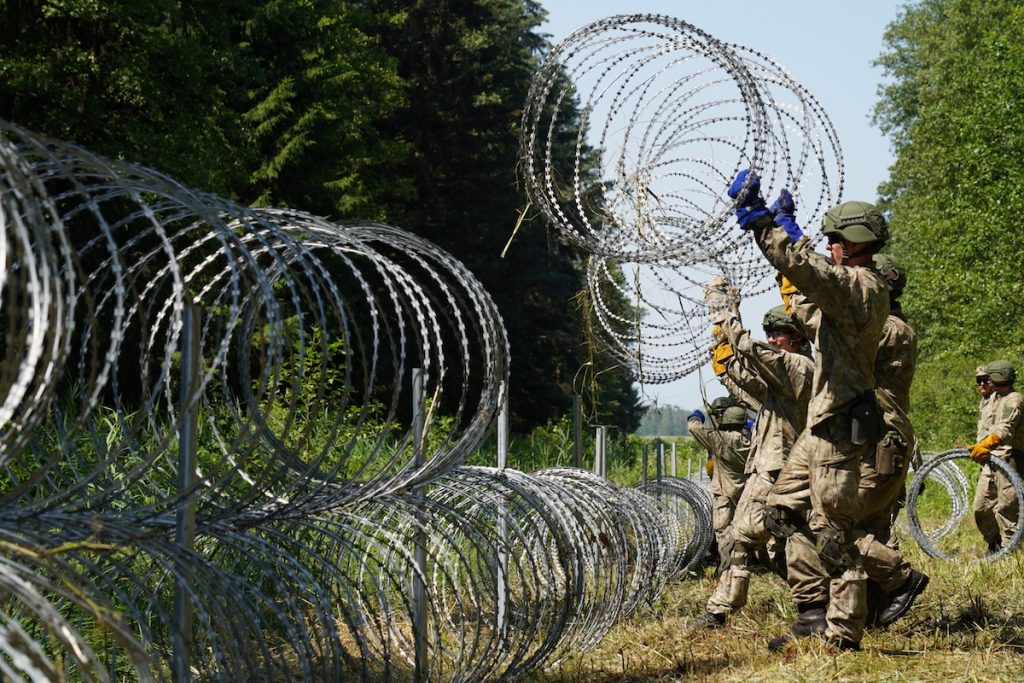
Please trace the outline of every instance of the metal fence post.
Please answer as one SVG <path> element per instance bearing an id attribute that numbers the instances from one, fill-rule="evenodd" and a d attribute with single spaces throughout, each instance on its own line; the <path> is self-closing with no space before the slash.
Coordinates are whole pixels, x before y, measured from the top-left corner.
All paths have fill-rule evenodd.
<path id="1" fill-rule="evenodd" d="M 674 479 L 677 475 L 677 458 L 676 443 L 677 442 L 673 441 L 671 447 L 671 475 Z"/>
<path id="2" fill-rule="evenodd" d="M 507 630 L 507 587 L 508 565 L 508 522 L 503 504 L 500 505 L 498 522 L 499 544 L 497 571 L 497 600 L 496 627 L 500 637 L 504 638 Z M 502 381 L 500 393 L 501 399 L 499 408 L 497 429 L 498 439 L 497 465 L 499 469 L 504 469 L 507 463 L 509 431 L 508 426 L 509 400 L 508 384 Z"/>
<path id="3" fill-rule="evenodd" d="M 601 477 L 606 477 L 607 468 L 606 455 L 606 427 L 602 426 L 595 427 L 595 446 L 594 473 Z"/>
<path id="4" fill-rule="evenodd" d="M 178 484 L 178 496 L 189 494 L 195 485 L 198 441 L 198 396 L 201 374 L 200 360 L 201 356 L 201 308 L 193 303 L 189 302 L 184 305 L 182 317 L 180 387 L 181 421 L 179 433 Z M 185 683 L 191 680 L 192 622 L 193 618 L 192 591 L 190 583 L 180 569 L 176 576 L 173 618 L 174 623 L 172 666 L 173 679 L 177 683 Z M 194 548 L 196 529 L 196 507 L 194 499 L 190 498 L 179 506 L 176 515 L 176 544 L 190 551 Z"/>
<path id="5" fill-rule="evenodd" d="M 656 444 L 656 479 L 659 483 L 662 481 L 664 472 L 664 442 L 659 439 Z"/>
<path id="6" fill-rule="evenodd" d="M 647 482 L 648 460 L 648 445 L 646 442 L 642 445 L 641 466 L 641 484 L 645 485 Z"/>
<path id="7" fill-rule="evenodd" d="M 425 577 L 426 565 L 426 535 L 422 524 L 417 524 L 414 540 L 414 564 L 412 582 L 413 631 L 415 660 L 413 680 L 419 683 L 426 683 L 429 679 L 428 657 L 426 632 L 427 618 Z M 412 401 L 413 466 L 419 470 L 424 465 L 424 436 L 425 428 L 423 374 L 423 368 L 414 368 L 412 372 Z M 418 504 L 423 500 L 424 494 L 422 484 L 412 489 L 413 500 Z"/>
<path id="8" fill-rule="evenodd" d="M 582 407 L 581 396 L 575 392 L 573 395 L 573 423 L 574 445 L 574 466 L 578 469 L 582 469 L 583 465 L 583 448 L 582 425 Z"/>

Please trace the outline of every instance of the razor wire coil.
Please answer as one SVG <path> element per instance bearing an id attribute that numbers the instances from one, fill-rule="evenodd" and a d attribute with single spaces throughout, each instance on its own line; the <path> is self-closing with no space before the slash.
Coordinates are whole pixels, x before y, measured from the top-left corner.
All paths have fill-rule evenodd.
<path id="1" fill-rule="evenodd" d="M 941 550 L 935 542 L 952 531 L 967 514 L 966 480 L 954 461 L 969 458 L 969 449 L 957 448 L 936 455 L 923 463 L 911 482 L 906 505 L 908 523 L 914 539 L 929 556 L 949 561 L 957 561 L 964 559 Z M 928 534 L 922 527 L 921 516 L 918 506 L 924 482 L 931 481 L 932 472 L 955 468 L 959 474 L 952 477 L 954 485 L 946 488 L 956 493 L 950 497 L 953 501 L 953 513 L 948 520 L 934 532 Z M 1005 476 L 1016 491 L 1018 505 L 1016 527 L 1011 537 L 998 549 L 977 557 L 973 561 L 991 562 L 1001 558 L 1018 548 L 1024 535 L 1024 480 L 1010 464 L 998 457 L 990 457 L 986 462 L 991 467 Z M 939 482 L 943 481 L 940 474 Z"/>
<path id="2" fill-rule="evenodd" d="M 189 189 L 164 175 L 0 123 L 0 258 L 6 266 L 0 290 L 6 349 L 0 371 L 2 461 L 8 482 L 0 490 L 0 580 L 11 597 L 7 626 L 19 634 L 0 643 L 4 675 L 35 680 L 168 680 L 182 642 L 207 656 L 190 658 L 186 678 L 214 680 L 409 678 L 422 648 L 432 681 L 513 678 L 597 643 L 617 620 L 654 600 L 669 580 L 694 567 L 709 543 L 710 505 L 698 488 L 666 478 L 654 489 L 622 489 L 582 471 L 563 469 L 533 473 L 461 466 L 487 436 L 509 368 L 504 328 L 491 299 L 462 264 L 424 240 L 387 225 L 334 223 L 296 211 L 245 207 Z M 181 387 L 183 312 L 197 303 L 202 309 L 198 390 Z M 182 423 L 192 413 L 200 415 L 196 482 L 180 488 L 177 454 Z M 414 366 L 425 369 L 424 433 L 412 429 L 403 380 Z M 195 510 L 195 547 L 174 541 L 175 520 L 184 509 Z M 425 641 L 417 644 L 410 585 L 424 586 Z M 181 627 L 175 613 L 182 600 L 190 606 L 191 625 Z M 424 465 L 414 466 L 417 448 L 425 449 Z"/>
<path id="3" fill-rule="evenodd" d="M 524 182 L 531 201 L 560 236 L 589 256 L 588 285 L 600 338 L 615 358 L 634 369 L 642 383 L 665 383 L 684 377 L 704 362 L 709 335 L 702 288 L 709 279 L 723 275 L 744 297 L 764 290 L 769 268 L 749 237 L 731 223 L 735 203 L 724 191 L 741 168 L 756 171 L 766 192 L 788 187 L 797 199 L 807 234 L 820 238 L 815 226 L 842 194 L 843 166 L 838 136 L 820 103 L 773 59 L 758 51 L 719 40 L 684 21 L 660 15 L 634 14 L 607 18 L 577 30 L 548 53 L 534 79 L 524 110 L 520 147 Z M 635 309 L 629 317 L 614 312 L 603 293 L 616 291 Z M 555 154 L 555 141 L 576 140 L 571 168 Z"/>

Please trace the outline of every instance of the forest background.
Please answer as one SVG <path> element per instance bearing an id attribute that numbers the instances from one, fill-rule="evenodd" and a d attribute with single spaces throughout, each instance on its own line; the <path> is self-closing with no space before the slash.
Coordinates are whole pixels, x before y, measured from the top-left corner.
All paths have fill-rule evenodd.
<path id="1" fill-rule="evenodd" d="M 528 203 L 517 174 L 517 144 L 522 110 L 534 70 L 550 44 L 540 31 L 545 9 L 533 0 L 416 1 L 278 0 L 0 0 L 0 116 L 34 131 L 71 141 L 108 156 L 147 164 L 192 186 L 248 204 L 287 206 L 335 219 L 393 224 L 434 241 L 468 265 L 489 291 L 504 316 L 511 340 L 511 428 L 520 435 L 564 425 L 579 392 L 587 423 L 612 425 L 623 435 L 636 432 L 644 411 L 631 373 L 606 358 L 591 333 L 580 255 L 547 230 L 540 216 L 525 210 Z M 926 450 L 942 450 L 972 437 L 977 401 L 968 390 L 979 361 L 1005 357 L 1021 368 L 1024 327 L 1024 195 L 1018 170 L 1024 149 L 1024 7 L 1017 0 L 924 0 L 906 5 L 885 34 L 875 122 L 891 140 L 896 158 L 877 200 L 891 214 L 892 251 L 910 270 L 904 309 L 920 336 L 920 361 L 912 395 L 912 417 Z M 556 140 L 556 154 L 571 161 L 575 138 Z M 635 313 L 627 300 L 613 302 L 626 317 Z"/>

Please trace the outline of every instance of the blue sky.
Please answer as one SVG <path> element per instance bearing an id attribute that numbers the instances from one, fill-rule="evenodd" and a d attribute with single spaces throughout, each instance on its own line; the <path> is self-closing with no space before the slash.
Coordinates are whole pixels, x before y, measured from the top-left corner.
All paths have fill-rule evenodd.
<path id="1" fill-rule="evenodd" d="M 824 107 L 837 132 L 843 150 L 845 171 L 844 200 L 876 200 L 878 185 L 885 180 L 893 159 L 888 141 L 870 120 L 882 74 L 872 63 L 882 51 L 884 30 L 898 15 L 905 3 L 876 0 L 857 2 L 782 0 L 771 2 L 741 2 L 666 0 L 640 2 L 625 0 L 550 0 L 541 3 L 548 12 L 548 21 L 540 28 L 557 43 L 575 30 L 597 20 L 620 14 L 664 14 L 687 22 L 724 41 L 739 44 L 766 53 L 788 70 L 794 79 L 810 91 Z M 698 406 L 702 378 L 708 398 L 725 394 L 707 366 L 699 379 L 696 373 L 670 384 L 643 386 L 644 400 L 687 407 Z M 741 306 L 745 321 L 759 321 L 766 309 L 779 303 L 776 295 L 755 297 Z"/>

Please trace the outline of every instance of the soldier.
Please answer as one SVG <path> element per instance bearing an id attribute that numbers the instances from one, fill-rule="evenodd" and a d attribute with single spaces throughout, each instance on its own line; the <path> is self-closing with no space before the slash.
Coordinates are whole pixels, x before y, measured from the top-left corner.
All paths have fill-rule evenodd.
<path id="1" fill-rule="evenodd" d="M 906 284 L 906 274 L 901 265 L 889 254 L 875 254 L 873 264 L 889 285 L 890 314 L 886 320 L 875 364 L 876 398 L 882 410 L 885 433 L 872 452 L 861 463 L 859 494 L 861 506 L 861 519 L 855 532 L 855 543 L 870 581 L 885 592 L 885 603 L 878 606 L 871 621 L 874 625 L 887 626 L 905 614 L 928 584 L 929 577 L 911 567 L 895 543 L 891 543 L 892 523 L 905 497 L 906 476 L 917 449 L 917 440 L 909 419 L 910 393 L 917 357 L 917 335 L 903 314 L 899 299 Z"/>
<path id="2" fill-rule="evenodd" d="M 1007 476 L 989 464 L 989 457 L 998 457 L 1020 474 L 1024 465 L 1024 422 L 1022 416 L 1024 397 L 1013 389 L 1015 369 L 1007 360 L 996 360 L 986 366 L 991 389 L 988 397 L 983 399 L 978 431 L 978 442 L 971 447 L 970 456 L 972 460 L 982 465 L 973 505 L 975 521 L 991 552 L 997 551 L 1016 533 L 1018 512 L 1017 491 Z"/>
<path id="3" fill-rule="evenodd" d="M 752 438 L 751 456 L 746 467 L 748 477 L 739 500 L 732 524 L 733 548 L 729 563 L 707 604 L 706 613 L 695 623 L 700 628 L 718 628 L 724 624 L 728 615 L 746 605 L 751 565 L 755 551 L 766 551 L 772 539 L 766 520 L 766 499 L 798 434 L 803 430 L 811 387 L 813 360 L 803 353 L 806 341 L 789 313 L 780 305 L 765 313 L 762 324 L 768 342 L 755 341 L 743 327 L 736 306 L 727 306 L 719 320 L 715 320 L 734 355 L 726 366 L 726 373 L 741 387 L 748 389 L 761 404 Z M 714 292 L 709 291 L 709 304 Z"/>
<path id="4" fill-rule="evenodd" d="M 731 552 L 731 534 L 729 529 L 746 477 L 745 470 L 750 448 L 749 433 L 745 430 L 747 416 L 745 407 L 734 405 L 724 411 L 716 429 L 705 427 L 705 415 L 699 410 L 689 414 L 687 423 L 691 436 L 707 449 L 714 459 L 713 473 L 710 488 L 713 499 L 713 523 L 720 559 L 720 570 L 722 570 Z"/>
<path id="5" fill-rule="evenodd" d="M 717 397 L 713 399 L 709 406 L 709 413 L 713 420 L 713 424 L 720 425 L 723 416 L 726 409 L 735 405 L 740 405 L 739 401 L 730 393 L 730 395 Z M 712 452 L 708 449 L 707 454 L 707 459 L 705 465 L 705 469 L 709 479 L 713 477 L 714 463 Z"/>
<path id="6" fill-rule="evenodd" d="M 819 316 L 813 340 L 816 351 L 814 373 L 806 427 L 794 447 L 791 457 L 799 452 L 806 458 L 811 508 L 808 527 L 813 534 L 817 553 L 830 576 L 823 637 L 839 649 L 859 649 L 866 618 L 866 575 L 853 537 L 860 518 L 860 466 L 884 433 L 881 414 L 875 398 L 875 360 L 889 308 L 888 287 L 880 274 L 871 267 L 871 260 L 889 238 L 885 217 L 869 202 L 843 202 L 825 213 L 822 229 L 829 243 L 829 258 L 794 243 L 800 239 L 793 215 L 772 215 L 760 194 L 759 179 L 743 170 L 729 187 L 729 195 L 737 200 L 736 214 L 740 228 L 752 230 L 758 246 L 769 262 L 817 308 Z M 805 634 L 800 615 L 793 628 L 782 640 Z"/>

